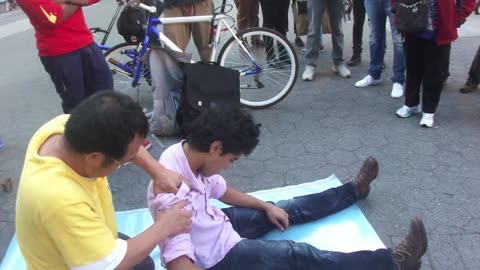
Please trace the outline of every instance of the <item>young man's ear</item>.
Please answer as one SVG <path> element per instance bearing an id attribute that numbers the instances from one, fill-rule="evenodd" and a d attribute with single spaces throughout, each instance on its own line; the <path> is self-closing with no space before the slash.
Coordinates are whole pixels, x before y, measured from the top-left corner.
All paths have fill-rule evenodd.
<path id="1" fill-rule="evenodd" d="M 219 153 L 219 154 L 222 153 L 222 142 L 217 140 L 217 141 L 212 142 L 212 144 L 210 146 L 210 154 Z"/>

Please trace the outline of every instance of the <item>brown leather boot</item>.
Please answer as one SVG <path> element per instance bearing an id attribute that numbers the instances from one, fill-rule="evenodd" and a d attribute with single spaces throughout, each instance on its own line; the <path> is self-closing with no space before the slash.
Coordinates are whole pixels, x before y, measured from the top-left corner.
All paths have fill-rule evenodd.
<path id="1" fill-rule="evenodd" d="M 409 232 L 398 246 L 394 248 L 393 254 L 395 266 L 395 270 L 416 270 L 420 269 L 421 263 L 421 258 L 425 253 L 427 249 L 428 245 L 427 237 L 425 227 L 422 220 L 416 217 L 411 221 Z"/>
<path id="2" fill-rule="evenodd" d="M 357 199 L 362 199 L 368 196 L 370 189 L 370 183 L 377 177 L 379 168 L 377 160 L 370 155 L 363 163 L 356 177 L 352 181 L 355 191 Z"/>

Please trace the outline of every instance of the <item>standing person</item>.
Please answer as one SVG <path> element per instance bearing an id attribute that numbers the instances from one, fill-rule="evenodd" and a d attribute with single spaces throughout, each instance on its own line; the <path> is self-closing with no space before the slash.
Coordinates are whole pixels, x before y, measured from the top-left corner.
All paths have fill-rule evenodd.
<path id="1" fill-rule="evenodd" d="M 321 33 L 321 23 L 326 9 L 330 16 L 331 36 L 333 47 L 332 54 L 333 66 L 332 70 L 342 77 L 347 78 L 351 76 L 351 74 L 344 64 L 343 50 L 344 48 L 344 36 L 342 28 L 342 21 L 344 13 L 344 4 L 343 0 L 307 0 L 307 5 L 309 24 L 309 29 L 306 44 L 306 51 L 305 56 L 307 63 L 301 79 L 308 81 L 312 81 L 316 70 L 316 62 L 319 56 L 320 46 L 319 41 Z"/>
<path id="2" fill-rule="evenodd" d="M 353 55 L 347 63 L 348 66 L 354 66 L 358 65 L 361 61 L 362 48 L 363 44 L 363 28 L 365 20 L 365 16 L 366 12 L 364 4 L 364 0 L 353 0 L 353 20 L 352 45 Z"/>
<path id="3" fill-rule="evenodd" d="M 477 90 L 477 88 L 480 83 L 480 45 L 473 60 L 470 68 L 468 74 L 469 75 L 467 80 L 464 85 L 465 86 L 460 89 L 460 92 L 465 94 Z"/>
<path id="4" fill-rule="evenodd" d="M 36 44 L 40 59 L 45 69 L 49 74 L 62 101 L 62 106 L 64 113 L 68 113 L 85 98 L 99 91 L 113 88 L 113 77 L 100 48 L 94 43 L 92 35 L 86 23 L 82 8 L 99 2 L 99 0 L 22 0 L 17 0 L 18 4 L 26 14 L 35 30 Z"/>
<path id="5" fill-rule="evenodd" d="M 211 34 L 211 29 L 210 22 L 198 22 L 196 23 L 177 23 L 164 25 L 164 34 L 183 51 L 186 49 L 191 37 L 192 36 L 202 62 L 210 62 L 211 49 L 209 46 Z M 206 15 L 212 15 L 213 11 L 213 0 L 165 0 L 165 7 L 164 16 L 165 18 L 174 17 L 182 17 Z"/>
<path id="6" fill-rule="evenodd" d="M 82 8 L 99 2 L 101 0 L 35 0 L 18 0 L 18 5 L 24 10 L 35 30 L 36 43 L 40 59 L 45 69 L 49 74 L 62 101 L 63 113 L 70 113 L 82 100 L 99 91 L 113 89 L 113 76 L 100 48 L 95 43 L 92 35 L 86 23 Z M 151 148 L 151 142 L 145 138 L 143 145 L 146 149 Z"/>
<path id="7" fill-rule="evenodd" d="M 305 223 L 331 215 L 349 207 L 357 201 L 366 198 L 370 191 L 370 184 L 378 175 L 378 162 L 372 157 L 367 158 L 363 163 L 357 175 L 343 185 L 320 192 L 277 202 L 265 202 L 230 187 L 222 176 L 217 174 L 229 167 L 242 156 L 250 154 L 259 142 L 260 129 L 247 112 L 240 109 L 216 109 L 205 113 L 202 125 L 197 127 L 185 140 L 171 146 L 164 151 L 159 161 L 167 167 L 182 174 L 190 180 L 191 186 L 182 185 L 178 194 L 159 194 L 155 196 L 150 188 L 147 193 L 149 208 L 153 216 L 160 210 L 169 209 L 170 205 L 180 200 L 187 199 L 193 212 L 191 232 L 171 237 L 160 244 L 162 263 L 169 270 L 196 270 L 200 269 L 219 270 L 256 270 L 273 269 L 277 270 L 300 269 L 345 270 L 349 269 L 364 270 L 418 270 L 421 263 L 421 258 L 427 249 L 428 243 L 425 227 L 420 219 L 416 218 L 411 222 L 409 232 L 395 249 L 385 249 L 353 251 L 349 253 L 320 250 L 308 244 L 285 240 L 261 240 L 257 238 L 274 229 L 285 231 L 290 225 Z M 232 206 L 232 207 L 220 209 L 210 204 L 210 197 Z"/>
<path id="8" fill-rule="evenodd" d="M 148 134 L 148 121 L 139 105 L 128 96 L 112 91 L 101 91 L 82 101 L 69 115 L 58 116 L 41 127 L 33 136 L 28 147 L 19 185 L 16 204 L 15 222 L 18 245 L 29 270 L 104 269 L 118 269 L 155 270 L 153 260 L 148 256 L 158 243 L 179 233 L 184 233 L 190 231 L 191 213 L 183 209 L 187 202 L 181 202 L 169 210 L 155 215 L 155 222 L 143 232 L 130 239 L 118 232 L 111 192 L 106 176 L 127 163 L 132 162 L 146 170 L 153 178 L 156 191 L 179 192 L 177 187 L 183 180 L 181 176 L 164 168 L 141 147 L 143 139 Z"/>
<path id="9" fill-rule="evenodd" d="M 364 5 L 365 3 L 366 12 L 369 18 L 371 28 L 369 45 L 370 49 L 370 63 L 367 77 L 355 83 L 355 86 L 361 88 L 381 83 L 381 75 L 383 71 L 383 65 L 385 53 L 386 41 L 386 19 L 389 19 L 393 44 L 393 50 L 394 58 L 392 70 L 393 74 L 391 78 L 392 84 L 391 97 L 396 98 L 401 98 L 404 93 L 403 85 L 405 81 L 405 60 L 401 34 L 397 32 L 394 22 L 394 15 L 391 11 L 391 0 L 365 0 Z"/>
<path id="10" fill-rule="evenodd" d="M 474 9 L 475 5 L 475 0 L 463 0 L 460 7 L 456 9 L 456 1 L 452 0 L 444 1 L 434 0 L 430 2 L 428 17 L 428 23 L 427 30 L 419 33 L 409 33 L 405 34 L 404 42 L 406 66 L 406 77 L 405 100 L 404 105 L 396 111 L 397 117 L 406 118 L 417 113 L 424 112 L 419 124 L 423 127 L 431 128 L 434 124 L 434 116 L 439 103 L 444 75 L 448 72 L 448 64 L 451 46 L 451 42 L 458 38 L 457 27 L 461 26 Z M 422 97 L 422 105 L 420 105 L 420 89 L 421 85 L 423 90 Z"/>
<path id="11" fill-rule="evenodd" d="M 475 13 L 476 15 L 480 15 L 479 8 L 480 10 L 480 0 L 477 0 L 477 2 L 475 8 Z"/>

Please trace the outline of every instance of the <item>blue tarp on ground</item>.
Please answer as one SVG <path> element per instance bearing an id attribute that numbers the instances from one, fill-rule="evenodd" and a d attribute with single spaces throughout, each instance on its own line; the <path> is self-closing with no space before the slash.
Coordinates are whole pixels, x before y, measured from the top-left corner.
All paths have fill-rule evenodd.
<path id="1" fill-rule="evenodd" d="M 285 232 L 273 231 L 261 238 L 268 239 L 286 239 L 309 243 L 320 249 L 327 250 L 349 252 L 359 250 L 373 250 L 386 247 L 384 245 L 357 205 L 353 205 L 339 213 L 317 221 L 306 224 L 292 226 Z M 303 184 L 254 192 L 250 194 L 265 201 L 275 201 L 318 192 L 333 187 L 341 185 L 341 183 L 335 175 L 325 179 Z M 136 235 L 152 224 L 152 219 L 149 213 L 148 209 L 139 209 L 135 210 L 116 212 L 119 231 L 131 236 Z M 3 261 L 0 266 L 0 270 L 21 270 L 26 268 L 25 263 L 20 253 L 15 236 L 13 237 Z M 151 255 L 154 259 L 157 265 L 157 269 L 163 269 L 160 265 L 159 250 L 155 249 Z M 222 206 L 222 204 L 215 200 L 214 205 Z"/>

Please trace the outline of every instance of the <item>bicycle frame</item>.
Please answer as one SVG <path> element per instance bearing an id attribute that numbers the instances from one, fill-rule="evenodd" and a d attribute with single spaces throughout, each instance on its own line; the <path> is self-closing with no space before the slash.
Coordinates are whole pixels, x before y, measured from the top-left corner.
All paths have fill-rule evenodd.
<path id="1" fill-rule="evenodd" d="M 138 83 L 141 74 L 143 62 L 141 61 L 141 57 L 146 53 L 150 39 L 152 34 L 168 48 L 175 51 L 183 52 L 180 48 L 173 43 L 169 38 L 156 28 L 157 25 L 162 25 L 181 23 L 211 22 L 213 20 L 218 21 L 218 24 L 216 28 L 214 42 L 211 44 L 212 48 L 212 52 L 210 58 L 210 62 L 214 62 L 220 38 L 221 31 L 219 31 L 224 25 L 239 44 L 241 48 L 245 51 L 255 67 L 253 70 L 251 68 L 240 71 L 241 76 L 261 73 L 261 67 L 256 62 L 250 51 L 245 47 L 243 43 L 236 35 L 232 28 L 226 23 L 225 19 L 230 18 L 222 13 L 217 15 L 194 16 L 186 17 L 154 18 L 148 16 L 148 22 L 144 41 L 139 46 L 137 49 L 139 60 L 136 67 L 134 77 L 133 75 L 132 87 L 136 87 Z M 143 4 L 138 4 L 139 7 L 151 13 L 155 13 L 155 7 L 150 7 Z"/>

